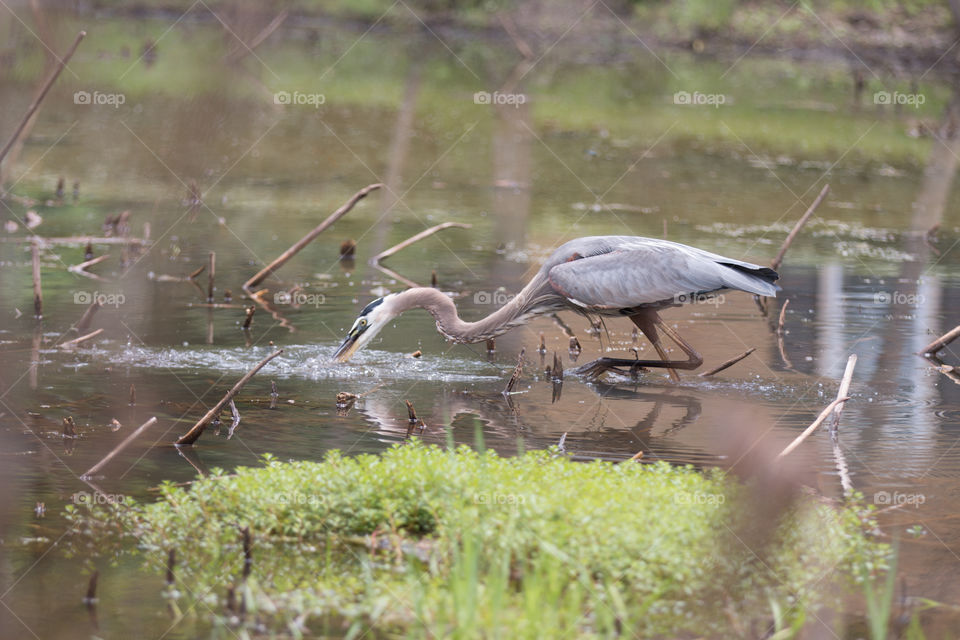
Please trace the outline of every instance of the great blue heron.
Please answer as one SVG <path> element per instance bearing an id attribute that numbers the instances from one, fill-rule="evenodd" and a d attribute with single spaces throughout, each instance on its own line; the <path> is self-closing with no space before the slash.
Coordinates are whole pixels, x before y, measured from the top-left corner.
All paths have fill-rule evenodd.
<path id="1" fill-rule="evenodd" d="M 780 288 L 773 283 L 780 277 L 774 270 L 665 240 L 628 236 L 595 236 L 571 240 L 555 250 L 527 285 L 514 297 L 495 312 L 476 322 L 462 321 L 451 298 L 434 288 L 412 288 L 374 300 L 363 309 L 333 357 L 343 363 L 373 339 L 389 322 L 405 311 L 421 307 L 433 315 L 439 333 L 457 343 L 477 343 L 496 337 L 538 315 L 563 310 L 572 310 L 582 314 L 627 317 L 641 330 L 657 351 L 660 360 L 601 358 L 580 369 L 594 374 L 613 367 L 664 367 L 677 379 L 674 369 L 692 370 L 702 365 L 702 358 L 680 335 L 661 320 L 658 311 L 664 308 L 698 300 L 715 292 L 731 289 L 773 297 Z M 658 328 L 686 354 L 687 360 L 670 360 L 660 342 Z"/>

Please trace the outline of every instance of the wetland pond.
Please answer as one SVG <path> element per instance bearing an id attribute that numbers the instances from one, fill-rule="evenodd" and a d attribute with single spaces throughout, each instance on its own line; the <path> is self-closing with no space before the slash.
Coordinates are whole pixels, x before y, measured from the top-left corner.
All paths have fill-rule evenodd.
<path id="1" fill-rule="evenodd" d="M 106 493 L 148 501 L 161 481 L 188 482 L 201 470 L 257 466 L 267 452 L 280 460 L 318 460 L 334 448 L 348 455 L 380 452 L 407 437 L 406 399 L 425 423 L 424 442 L 473 444 L 479 429 L 486 445 L 504 455 L 559 444 L 575 459 L 663 461 L 736 468 L 743 433 L 782 449 L 834 398 L 849 354 L 859 356 L 839 435 L 853 485 L 881 509 L 880 529 L 900 542 L 899 572 L 906 595 L 960 603 L 960 387 L 915 354 L 960 320 L 957 190 L 934 179 L 924 165 L 942 161 L 930 140 L 908 136 L 912 120 L 938 121 L 951 92 L 931 76 L 919 87 L 930 98 L 914 115 L 867 105 L 851 110 L 847 66 L 747 58 L 735 64 L 634 47 L 608 51 L 577 38 L 562 43 L 516 85 L 523 104 L 485 104 L 473 94 L 500 88 L 516 62 L 508 40 L 450 35 L 450 49 L 428 31 L 401 32 L 350 25 L 286 25 L 239 63 L 222 62 L 225 35 L 216 21 L 191 16 L 175 27 L 167 17 L 100 16 L 95 27 L 65 13 L 52 26 L 65 35 L 86 27 L 91 34 L 48 98 L 9 171 L 3 218 L 15 222 L 36 211 L 40 237 L 103 236 L 103 219 L 129 210 L 129 235 L 149 238 L 143 250 L 95 243 L 94 254 L 111 256 L 84 277 L 66 268 L 84 261 L 84 244 L 42 244 L 43 319 L 34 319 L 30 244 L 22 227 L 0 237 L 0 502 L 2 626 L 13 637 L 65 638 L 96 634 L 81 603 L 90 567 L 59 552 L 65 506 L 92 494 L 78 476 L 152 415 L 159 423 L 113 461 L 96 484 Z M 404 278 L 453 292 L 462 317 L 476 320 L 509 299 L 559 243 L 579 236 L 616 234 L 661 237 L 767 265 L 792 226 L 827 182 L 831 192 L 785 257 L 779 296 L 763 309 L 744 292 L 662 312 L 713 366 L 754 346 L 756 353 L 718 375 L 672 383 L 662 370 L 593 383 L 568 375 L 558 398 L 544 370 L 557 352 L 567 371 L 598 356 L 651 352 L 626 320 L 609 320 L 599 332 L 573 313 L 560 316 L 583 347 L 575 358 L 563 327 L 544 316 L 497 339 L 495 347 L 446 344 L 426 312 L 407 312 L 347 365 L 329 360 L 363 305 L 405 283 L 367 264 L 370 257 L 436 223 L 465 222 L 414 244 L 384 262 Z M 194 637 L 196 627 L 173 627 L 158 593 L 159 575 L 124 557 L 101 570 L 99 620 L 105 637 Z M 275 315 L 259 309 L 245 332 L 242 284 L 364 186 L 385 183 L 264 283 Z M 187 455 L 171 445 L 252 366 L 277 347 L 285 349 L 236 398 L 242 423 L 230 440 L 208 431 Z M 21 33 L 15 66 L 0 71 L 0 132 L 12 132 L 42 78 L 43 54 Z M 829 436 L 818 432 L 790 456 L 808 483 L 829 497 L 843 495 Z M 93 298 L 104 302 L 90 325 L 104 333 L 72 350 L 60 347 Z M 216 251 L 215 308 L 205 304 L 206 272 L 193 284 L 179 280 L 205 264 Z M 723 106 L 676 105 L 673 94 L 684 90 L 728 95 Z M 500 394 L 524 347 L 525 367 L 510 404 Z M 334 405 L 338 392 L 366 394 L 343 416 Z M 81 92 L 125 96 L 121 104 L 75 101 Z M 931 618 L 932 629 L 955 629 L 956 615 L 941 611 Z M 355 261 L 339 260 L 341 241 L 357 241 Z M 71 415 L 78 437 L 62 438 L 61 421 Z M 776 329 L 782 303 L 788 300 L 782 347 Z M 278 91 L 316 99 L 275 100 Z M 67 183 L 62 199 L 53 192 L 61 175 Z M 188 202 L 194 183 L 203 201 Z M 156 52 L 137 58 L 148 40 Z M 549 354 L 536 352 L 542 332 Z M 271 382 L 280 396 L 271 410 Z"/>

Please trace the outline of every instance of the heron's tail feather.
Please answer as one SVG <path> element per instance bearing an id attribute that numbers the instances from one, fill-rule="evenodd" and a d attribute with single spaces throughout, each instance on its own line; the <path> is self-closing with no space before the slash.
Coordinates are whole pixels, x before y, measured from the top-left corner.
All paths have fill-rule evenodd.
<path id="1" fill-rule="evenodd" d="M 725 274 L 724 280 L 727 287 L 765 296 L 774 297 L 781 288 L 774 283 L 779 279 L 779 273 L 768 267 L 760 267 L 738 263 L 725 263 L 718 263 L 732 270 Z"/>

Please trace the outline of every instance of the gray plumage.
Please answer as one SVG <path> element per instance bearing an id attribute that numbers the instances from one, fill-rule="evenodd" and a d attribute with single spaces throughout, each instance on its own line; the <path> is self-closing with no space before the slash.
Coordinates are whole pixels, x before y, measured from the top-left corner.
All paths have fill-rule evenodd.
<path id="1" fill-rule="evenodd" d="M 773 297 L 779 289 L 774 283 L 780 277 L 772 269 L 733 259 L 670 241 L 632 236 L 596 236 L 571 240 L 555 250 L 527 285 L 505 305 L 481 320 L 470 322 L 461 320 L 452 299 L 435 289 L 418 287 L 374 301 L 363 310 L 335 357 L 343 362 L 365 344 L 391 319 L 411 308 L 424 308 L 434 316 L 439 333 L 458 343 L 481 342 L 499 335 L 537 315 L 566 309 L 589 314 L 630 316 L 637 323 L 642 315 L 660 322 L 655 312 L 659 309 L 697 300 L 700 295 L 731 289 Z"/>
<path id="2" fill-rule="evenodd" d="M 694 300 L 700 295 L 728 289 L 734 289 L 765 296 L 775 296 L 779 288 L 773 282 L 779 277 L 773 270 L 670 241 L 633 236 L 596 236 L 576 239 L 559 247 L 541 269 L 556 292 L 579 307 L 600 313 L 651 306 L 660 307 Z"/>

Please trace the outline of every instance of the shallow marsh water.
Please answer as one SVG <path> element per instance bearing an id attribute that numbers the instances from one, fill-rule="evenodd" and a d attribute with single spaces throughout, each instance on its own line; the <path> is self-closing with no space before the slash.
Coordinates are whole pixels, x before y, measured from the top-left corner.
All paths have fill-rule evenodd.
<path id="1" fill-rule="evenodd" d="M 914 354 L 960 319 L 955 189 L 948 193 L 939 241 L 933 250 L 916 234 L 912 205 L 931 189 L 916 161 L 930 151 L 924 142 L 907 138 L 903 120 L 870 109 L 851 116 L 837 79 L 844 71 L 797 66 L 784 76 L 779 65 L 746 60 L 727 80 L 736 104 L 693 116 L 666 101 L 684 84 L 639 50 L 628 62 L 574 64 L 575 50 L 559 53 L 526 81 L 527 104 L 517 108 L 474 104 L 473 92 L 499 86 L 496 44 L 473 43 L 460 61 L 426 35 L 371 34 L 338 67 L 336 62 L 360 33 L 288 29 L 244 65 L 197 64 L 185 70 L 177 46 L 196 52 L 223 46 L 216 25 L 187 21 L 149 67 L 122 53 L 170 26 L 161 20 L 106 19 L 77 63 L 78 78 L 66 78 L 52 93 L 12 172 L 13 192 L 40 200 L 35 205 L 5 199 L 4 218 L 16 220 L 32 209 L 43 217 L 40 236 L 97 235 L 104 217 L 129 209 L 134 237 L 150 224 L 151 249 L 120 264 L 121 247 L 98 245 L 112 259 L 90 269 L 106 280 L 85 279 L 65 269 L 83 260 L 83 246 L 56 245 L 43 249 L 44 319 L 33 317 L 28 245 L 0 241 L 0 451 L 3 629 L 50 638 L 96 632 L 80 602 L 90 568 L 57 553 L 63 506 L 90 495 L 78 476 L 145 419 L 157 415 L 159 424 L 111 464 L 98 484 L 106 493 L 146 498 L 158 482 L 190 480 L 200 468 L 258 465 L 259 455 L 318 460 L 328 449 L 374 453 L 406 437 L 408 399 L 426 424 L 426 441 L 474 443 L 476 430 L 502 454 L 559 443 L 577 458 L 626 459 L 643 450 L 645 459 L 736 467 L 744 439 L 782 448 L 832 400 L 848 354 L 860 357 L 840 433 L 854 485 L 870 500 L 907 503 L 881 520 L 887 533 L 902 537 L 900 564 L 907 594 L 958 604 L 960 473 L 960 389 Z M 542 371 L 556 350 L 568 370 L 601 354 L 630 352 L 631 324 L 613 320 L 596 336 L 582 318 L 564 315 L 584 349 L 575 362 L 562 329 L 547 317 L 497 339 L 496 348 L 446 345 L 424 312 L 409 312 L 349 365 L 331 365 L 329 357 L 366 301 L 405 285 L 365 264 L 370 256 L 435 223 L 455 220 L 474 227 L 446 230 L 388 259 L 391 270 L 426 284 L 433 270 L 469 320 L 488 313 L 520 287 L 554 246 L 574 237 L 596 234 L 663 236 L 737 258 L 766 262 L 825 181 L 832 192 L 786 258 L 780 295 L 765 314 L 747 294 L 729 293 L 717 303 L 669 310 L 664 314 L 703 354 L 708 368 L 753 346 L 757 353 L 712 379 L 687 374 L 677 386 L 659 371 L 591 385 L 568 375 L 558 399 Z M 160 576 L 127 558 L 101 570 L 99 634 L 192 637 L 203 620 L 169 629 Z M 391 187 L 372 195 L 266 282 L 272 293 L 300 285 L 303 305 L 276 304 L 277 318 L 259 309 L 245 333 L 240 284 L 363 186 L 380 180 Z M 243 420 L 233 440 L 205 433 L 189 460 L 170 445 L 247 370 L 277 346 L 286 351 L 249 383 L 236 402 Z M 853 136 L 835 151 L 767 151 L 751 127 L 802 126 L 805 119 Z M 790 456 L 808 481 L 832 497 L 841 492 L 829 438 L 819 433 Z M 36 86 L 28 63 L 39 54 L 26 46 L 22 70 L 0 76 L 0 131 L 11 130 Z M 232 307 L 208 308 L 196 287 L 161 276 L 185 276 L 207 262 L 208 251 L 216 251 L 216 300 L 233 291 Z M 103 336 L 72 351 L 59 348 L 92 295 L 109 303 L 93 319 Z M 663 54 L 687 82 L 718 74 L 728 66 Z M 121 107 L 75 104 L 71 95 L 80 90 L 125 93 Z M 274 104 L 272 91 L 323 92 L 323 106 Z M 500 394 L 524 346 L 525 371 L 511 407 Z M 48 203 L 60 175 L 80 183 L 80 200 Z M 803 109 L 797 76 L 835 110 Z M 367 393 L 346 416 L 338 415 L 333 400 L 338 392 Z M 338 261 L 338 245 L 349 237 L 359 242 L 355 264 Z M 933 84 L 925 117 L 936 119 L 947 91 Z M 711 140 L 709 128 L 734 128 L 741 144 Z M 775 329 L 783 300 L 789 300 L 783 353 Z M 182 202 L 193 180 L 203 193 L 204 205 L 190 207 Z M 62 439 L 59 424 L 70 414 L 80 437 Z M 602 92 L 577 91 L 594 72 Z M 940 611 L 932 622 L 951 629 L 951 613 Z M 542 331 L 550 353 L 545 360 L 535 351 Z M 279 390 L 278 408 L 269 410 L 271 380 Z M 890 161 L 872 151 L 891 140 Z M 783 97 L 757 98 L 758 84 Z M 64 15 L 64 32 L 80 23 Z"/>

